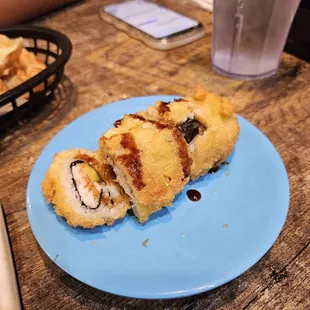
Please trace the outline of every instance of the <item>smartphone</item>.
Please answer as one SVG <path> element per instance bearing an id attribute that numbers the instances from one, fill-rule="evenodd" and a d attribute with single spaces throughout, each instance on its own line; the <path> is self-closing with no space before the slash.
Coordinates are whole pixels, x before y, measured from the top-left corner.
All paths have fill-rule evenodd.
<path id="1" fill-rule="evenodd" d="M 163 50 L 167 50 L 188 44 L 203 37 L 205 33 L 204 29 L 201 23 L 189 17 L 180 14 L 167 8 L 145 0 L 130 0 L 121 2 L 105 6 L 100 9 L 100 15 L 103 20 L 111 24 L 116 28 L 141 41 L 148 46 L 154 49 Z"/>

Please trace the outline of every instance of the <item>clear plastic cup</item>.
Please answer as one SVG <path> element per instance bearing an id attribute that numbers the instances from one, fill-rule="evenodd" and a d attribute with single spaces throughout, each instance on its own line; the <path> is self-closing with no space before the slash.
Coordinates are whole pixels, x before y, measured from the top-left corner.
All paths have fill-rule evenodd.
<path id="1" fill-rule="evenodd" d="M 288 33 L 299 4 L 301 0 L 214 0 L 213 25 L 212 64 L 215 71 L 226 76 L 237 79 L 246 80 L 252 80 L 266 78 L 276 73 Z"/>

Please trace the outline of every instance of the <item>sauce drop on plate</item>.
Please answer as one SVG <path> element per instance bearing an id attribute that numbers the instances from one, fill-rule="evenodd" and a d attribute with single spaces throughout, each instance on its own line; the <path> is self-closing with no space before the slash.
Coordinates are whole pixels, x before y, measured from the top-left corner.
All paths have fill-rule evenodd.
<path id="1" fill-rule="evenodd" d="M 201 193 L 199 191 L 192 189 L 190 190 L 188 190 L 187 193 L 188 198 L 192 201 L 196 201 L 195 202 L 200 200 L 201 198 Z"/>

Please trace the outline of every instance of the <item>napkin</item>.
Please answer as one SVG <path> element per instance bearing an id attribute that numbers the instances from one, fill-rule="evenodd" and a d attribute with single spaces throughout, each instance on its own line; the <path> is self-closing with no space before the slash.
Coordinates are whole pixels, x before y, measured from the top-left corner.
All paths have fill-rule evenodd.
<path id="1" fill-rule="evenodd" d="M 5 223 L 4 219 L 4 215 L 1 203 L 0 205 L 0 289 L 0 309 L 11 310 L 21 310 L 21 306 L 15 271 L 12 255 Z"/>

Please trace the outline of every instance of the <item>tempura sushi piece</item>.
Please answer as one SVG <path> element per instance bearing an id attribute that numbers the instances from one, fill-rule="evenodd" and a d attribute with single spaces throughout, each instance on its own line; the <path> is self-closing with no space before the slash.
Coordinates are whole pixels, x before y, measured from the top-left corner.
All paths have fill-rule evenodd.
<path id="1" fill-rule="evenodd" d="M 43 194 L 49 202 L 53 204 L 57 214 L 65 218 L 69 225 L 76 227 L 93 228 L 97 226 L 106 224 L 111 225 L 118 219 L 123 218 L 130 207 L 129 197 L 125 194 L 123 190 L 113 179 L 115 175 L 104 163 L 99 160 L 97 154 L 83 149 L 71 149 L 59 153 L 55 155 L 54 160 L 50 166 L 42 185 Z"/>
<path id="2" fill-rule="evenodd" d="M 183 99 L 177 99 L 171 102 L 166 102 L 158 101 L 155 105 L 150 107 L 144 112 L 138 113 L 144 117 L 173 125 L 182 133 L 187 142 L 190 155 L 192 159 L 191 174 L 191 179 L 195 179 L 205 174 L 212 168 L 216 167 L 226 160 L 232 151 L 239 135 L 239 126 L 237 118 L 233 111 L 233 107 L 229 101 L 199 88 L 197 88 L 193 97 L 187 97 Z"/>
<path id="3" fill-rule="evenodd" d="M 180 132 L 176 127 L 154 121 L 148 120 L 136 114 L 127 115 L 121 120 L 114 123 L 116 127 L 111 129 L 100 138 L 100 152 L 103 158 L 113 169 L 119 183 L 125 191 L 131 197 L 133 212 L 141 223 L 145 222 L 151 214 L 166 206 L 170 206 L 176 194 L 180 192 L 189 180 L 190 173 L 190 169 L 192 162 L 187 150 L 186 141 Z"/>

